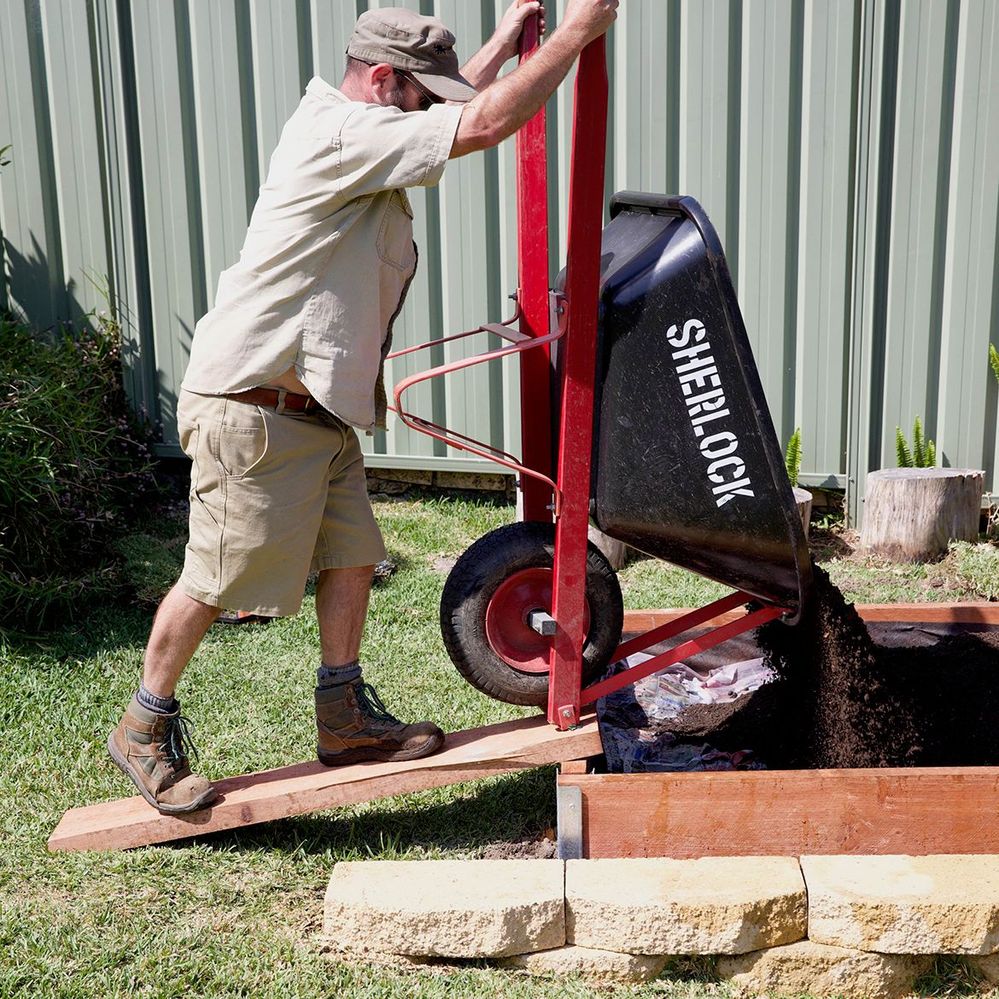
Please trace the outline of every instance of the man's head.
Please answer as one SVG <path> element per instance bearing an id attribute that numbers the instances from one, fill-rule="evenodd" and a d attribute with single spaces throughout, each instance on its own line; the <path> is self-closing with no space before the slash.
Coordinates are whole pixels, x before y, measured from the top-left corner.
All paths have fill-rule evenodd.
<path id="1" fill-rule="evenodd" d="M 420 15 L 403 8 L 383 8 L 365 12 L 359 17 L 347 48 L 348 63 L 344 79 L 345 90 L 353 91 L 349 96 L 410 111 L 422 109 L 433 103 L 447 100 L 461 102 L 470 100 L 477 92 L 461 75 L 454 49 L 454 35 L 436 18 Z"/>

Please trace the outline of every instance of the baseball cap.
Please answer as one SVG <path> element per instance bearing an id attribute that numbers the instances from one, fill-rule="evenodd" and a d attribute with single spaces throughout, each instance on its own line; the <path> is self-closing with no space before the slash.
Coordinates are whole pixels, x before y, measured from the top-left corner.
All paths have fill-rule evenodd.
<path id="1" fill-rule="evenodd" d="M 370 63 L 383 63 L 410 73 L 431 93 L 446 100 L 464 102 L 475 96 L 477 90 L 460 74 L 458 60 L 454 48 L 455 36 L 441 21 L 433 17 L 421 15 L 404 8 L 381 8 L 365 11 L 358 19 L 346 51 L 348 56 Z"/>

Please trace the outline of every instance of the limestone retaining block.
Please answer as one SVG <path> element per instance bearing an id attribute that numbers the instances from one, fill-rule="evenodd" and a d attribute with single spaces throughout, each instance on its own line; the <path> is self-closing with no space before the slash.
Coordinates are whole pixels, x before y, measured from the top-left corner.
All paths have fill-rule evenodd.
<path id="1" fill-rule="evenodd" d="M 504 958 L 499 962 L 501 966 L 523 970 L 538 976 L 564 977 L 570 975 L 577 975 L 595 984 L 628 983 L 642 983 L 657 977 L 663 970 L 669 958 L 664 956 L 649 956 L 623 953 L 569 945 L 561 948 Z"/>
<path id="2" fill-rule="evenodd" d="M 889 954 L 989 954 L 999 950 L 999 856 L 908 856 L 821 856 L 800 858 L 808 892 L 808 937 L 815 942 Z"/>
<path id="3" fill-rule="evenodd" d="M 393 862 L 389 861 L 344 862 L 335 866 L 325 897 L 324 933 L 348 946 L 354 940 L 358 947 L 405 955 L 452 957 L 500 957 L 563 946 L 565 939 L 563 862 L 556 860 L 508 860 Z"/>
<path id="4" fill-rule="evenodd" d="M 655 858 L 569 861 L 566 866 L 566 926 L 568 942 L 585 947 L 650 955 L 739 954 L 793 942 L 806 936 L 806 895 L 797 859 L 776 857 L 738 857 L 679 860 Z"/>
<path id="5" fill-rule="evenodd" d="M 762 993 L 785 995 L 836 996 L 845 999 L 898 999 L 909 994 L 915 981 L 933 962 L 930 956 L 888 955 L 830 946 L 805 940 L 795 943 L 739 956 L 720 957 L 717 963 L 718 975 L 740 991 L 756 995 Z"/>

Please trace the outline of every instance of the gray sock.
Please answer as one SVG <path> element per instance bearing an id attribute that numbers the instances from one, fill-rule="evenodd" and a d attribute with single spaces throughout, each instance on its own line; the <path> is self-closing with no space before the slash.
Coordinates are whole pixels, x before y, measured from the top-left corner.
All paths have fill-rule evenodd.
<path id="1" fill-rule="evenodd" d="M 153 694 L 141 683 L 137 693 L 137 700 L 141 705 L 149 710 L 159 713 L 171 713 L 177 709 L 177 700 L 173 697 L 166 698 Z"/>
<path id="2" fill-rule="evenodd" d="M 317 685 L 319 689 L 327 689 L 359 679 L 361 675 L 361 668 L 357 659 L 334 668 L 323 663 L 317 670 Z"/>

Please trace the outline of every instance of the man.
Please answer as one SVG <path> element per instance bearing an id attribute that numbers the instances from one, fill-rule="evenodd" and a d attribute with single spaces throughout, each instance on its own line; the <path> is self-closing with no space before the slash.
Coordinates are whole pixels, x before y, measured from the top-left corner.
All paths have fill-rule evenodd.
<path id="1" fill-rule="evenodd" d="M 381 368 L 417 259 L 406 187 L 438 184 L 447 160 L 496 145 L 528 121 L 563 80 L 582 48 L 609 28 L 619 0 L 569 0 L 562 23 L 532 59 L 499 80 L 497 71 L 514 55 L 524 19 L 544 9 L 538 1 L 511 5 L 492 38 L 459 72 L 453 36 L 438 20 L 401 9 L 375 9 L 360 16 L 347 49 L 347 68 L 339 90 L 315 77 L 283 131 L 253 213 L 239 262 L 221 275 L 214 307 L 197 326 L 177 413 L 181 445 L 192 460 L 190 535 L 182 575 L 157 610 L 145 655 L 142 684 L 108 742 L 110 754 L 150 803 L 168 815 L 204 808 L 216 798 L 212 785 L 189 770 L 187 724 L 173 695 L 181 673 L 224 605 L 267 616 L 288 616 L 298 611 L 310 569 L 319 572 L 316 599 L 322 657 L 315 696 L 319 761 L 326 765 L 419 758 L 440 749 L 444 734 L 432 723 L 403 724 L 389 713 L 362 677 L 358 657 L 374 565 L 386 555 L 366 494 L 363 462 L 355 431 L 384 426 L 386 404 Z"/>

